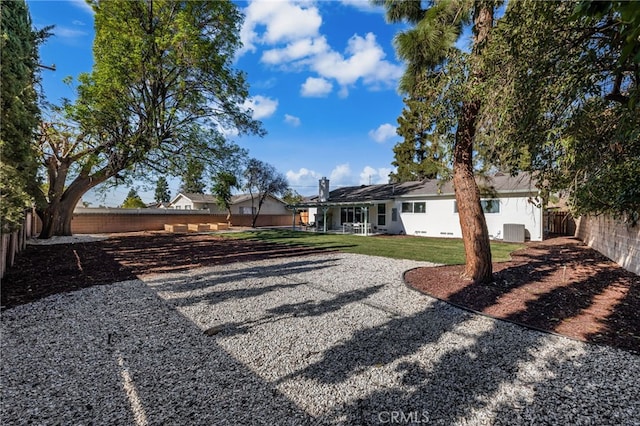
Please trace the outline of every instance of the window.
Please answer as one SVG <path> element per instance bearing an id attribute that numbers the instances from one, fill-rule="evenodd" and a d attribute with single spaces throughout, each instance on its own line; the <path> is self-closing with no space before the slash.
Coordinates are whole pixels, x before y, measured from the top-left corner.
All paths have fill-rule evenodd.
<path id="1" fill-rule="evenodd" d="M 257 210 L 254 206 L 254 208 L 248 207 L 240 207 L 239 210 L 240 214 L 250 215 L 253 211 L 253 214 L 255 214 Z"/>
<path id="2" fill-rule="evenodd" d="M 186 205 L 184 206 L 185 210 L 191 210 L 191 205 Z"/>
<path id="3" fill-rule="evenodd" d="M 426 213 L 426 203 L 424 202 L 403 202 L 402 205 L 402 210 L 401 208 L 402 213 Z"/>
<path id="4" fill-rule="evenodd" d="M 496 213 L 500 213 L 500 199 L 485 199 L 481 201 L 482 210 L 485 214 Z M 458 208 L 457 201 L 454 201 L 454 213 L 458 213 Z"/>
<path id="5" fill-rule="evenodd" d="M 497 199 L 489 199 L 487 200 L 481 200 L 481 202 L 482 208 L 484 213 L 499 213 L 500 211 L 500 201 Z"/>
<path id="6" fill-rule="evenodd" d="M 361 207 L 341 207 L 341 224 L 347 223 L 351 223 L 356 222 L 356 223 L 364 221 L 365 215 Z"/>
<path id="7" fill-rule="evenodd" d="M 392 214 L 391 218 L 392 222 L 397 222 L 398 220 L 398 212 L 397 208 L 392 208 Z"/>
<path id="8" fill-rule="evenodd" d="M 385 204 L 378 204 L 377 209 L 377 222 L 378 226 L 385 226 L 386 224 L 386 208 Z"/>

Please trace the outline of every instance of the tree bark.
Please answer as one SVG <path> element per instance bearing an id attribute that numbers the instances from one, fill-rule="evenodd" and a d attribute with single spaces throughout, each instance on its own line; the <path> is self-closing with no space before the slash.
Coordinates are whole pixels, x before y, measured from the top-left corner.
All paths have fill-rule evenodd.
<path id="1" fill-rule="evenodd" d="M 475 180 L 473 160 L 473 146 L 476 130 L 476 122 L 480 109 L 481 104 L 478 99 L 464 101 L 459 119 L 453 155 L 453 182 L 456 200 L 458 204 L 459 218 L 465 250 L 466 262 L 464 275 L 477 283 L 487 283 L 492 281 L 492 259 L 487 225 L 482 209 L 479 190 Z M 493 23 L 493 9 L 486 5 L 479 5 L 474 15 L 474 29 L 475 33 L 472 57 L 471 86 L 483 78 L 478 67 L 481 52 Z"/>
<path id="2" fill-rule="evenodd" d="M 453 181 L 466 257 L 465 276 L 472 279 L 477 283 L 492 282 L 492 260 L 487 226 L 480 200 L 480 193 L 475 178 L 473 167 L 473 140 L 475 133 L 475 123 L 480 105 L 478 101 L 473 102 L 465 102 L 462 108 L 462 115 L 458 122 L 458 129 L 456 133 L 456 142 L 454 148 Z"/>
<path id="3" fill-rule="evenodd" d="M 62 194 L 61 196 L 50 200 L 46 207 L 42 209 L 37 209 L 36 211 L 42 222 L 42 229 L 38 237 L 40 239 L 48 239 L 54 236 L 72 236 L 71 223 L 75 207 L 84 194 L 90 189 L 107 179 L 95 179 L 78 177 L 72 183 Z"/>

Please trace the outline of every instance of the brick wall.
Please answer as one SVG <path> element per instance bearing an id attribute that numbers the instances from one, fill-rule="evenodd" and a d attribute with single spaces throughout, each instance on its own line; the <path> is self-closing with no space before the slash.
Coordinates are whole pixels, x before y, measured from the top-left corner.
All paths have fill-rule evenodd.
<path id="1" fill-rule="evenodd" d="M 582 216 L 577 222 L 576 236 L 589 246 L 603 254 L 630 271 L 640 275 L 640 223 L 633 228 L 627 224 L 608 217 L 600 216 L 596 217 L 586 216 Z"/>
<path id="2" fill-rule="evenodd" d="M 75 210 L 72 221 L 72 233 L 77 234 L 110 233 L 163 230 L 165 224 L 189 224 L 226 222 L 226 215 L 219 215 L 196 211 L 181 211 L 161 209 L 98 209 L 84 208 Z M 260 227 L 273 226 L 291 226 L 293 221 L 292 215 L 264 215 L 260 214 L 256 226 Z M 232 215 L 231 220 L 233 226 L 244 227 L 251 227 L 251 215 Z M 41 224 L 38 219 L 37 230 L 41 230 Z M 301 220 L 297 215 L 296 224 Z"/>

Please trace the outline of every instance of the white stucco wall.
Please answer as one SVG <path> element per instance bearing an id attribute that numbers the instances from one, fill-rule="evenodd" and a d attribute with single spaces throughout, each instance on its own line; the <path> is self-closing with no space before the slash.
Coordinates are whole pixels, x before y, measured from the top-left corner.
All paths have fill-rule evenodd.
<path id="1" fill-rule="evenodd" d="M 434 237 L 457 238 L 462 237 L 458 213 L 454 213 L 454 197 L 441 198 L 414 199 L 396 200 L 394 207 L 398 209 L 401 224 L 402 228 L 407 235 L 413 235 Z M 486 213 L 485 216 L 490 237 L 494 239 L 503 239 L 503 224 L 525 224 L 526 237 L 534 241 L 541 241 L 543 236 L 542 209 L 528 202 L 526 197 L 507 197 L 503 196 L 500 200 L 500 211 L 496 213 Z M 415 202 L 422 201 L 426 202 L 426 213 L 403 213 L 401 208 L 402 202 Z"/>
<path id="2" fill-rule="evenodd" d="M 193 202 L 190 200 L 181 195 L 172 203 L 171 208 L 176 209 L 184 210 L 185 209 L 194 209 Z"/>
<path id="3" fill-rule="evenodd" d="M 269 197 L 267 197 L 262 206 L 260 210 L 260 214 L 268 215 L 272 215 L 291 214 L 291 211 L 287 210 L 283 203 L 273 199 Z M 251 211 L 251 198 L 246 200 L 232 205 L 232 210 L 233 214 L 240 214 L 241 207 L 246 208 L 248 213 Z M 254 206 L 257 210 L 258 205 L 258 201 L 257 197 L 254 201 Z"/>
<path id="4" fill-rule="evenodd" d="M 409 235 L 452 238 L 462 238 L 458 213 L 454 212 L 454 196 L 438 196 L 422 198 L 402 198 L 386 203 L 386 223 L 383 227 L 378 224 L 377 205 L 369 208 L 369 221 L 374 227 L 386 229 L 387 233 L 394 234 L 403 233 Z M 534 241 L 541 241 L 543 237 L 542 209 L 535 206 L 527 201 L 527 197 L 521 196 L 503 196 L 499 200 L 501 210 L 497 213 L 485 213 L 489 233 L 491 239 L 503 239 L 503 224 L 525 224 L 526 237 Z M 342 230 L 340 207 L 331 207 L 327 214 L 330 230 Z M 426 208 L 426 213 L 402 213 L 402 202 L 425 202 Z M 318 209 L 310 208 L 310 221 L 321 221 L 322 212 Z M 393 221 L 393 209 L 397 209 L 397 221 Z"/>

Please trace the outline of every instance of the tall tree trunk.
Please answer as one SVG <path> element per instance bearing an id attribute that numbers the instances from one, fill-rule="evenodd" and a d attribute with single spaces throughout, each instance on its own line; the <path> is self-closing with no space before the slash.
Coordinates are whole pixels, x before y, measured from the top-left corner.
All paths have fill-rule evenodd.
<path id="1" fill-rule="evenodd" d="M 492 262 L 488 229 L 481 205 L 479 189 L 475 180 L 473 160 L 473 146 L 476 130 L 476 122 L 481 105 L 479 100 L 471 100 L 463 102 L 461 114 L 459 118 L 454 148 L 453 181 L 466 257 L 465 276 L 472 279 L 477 283 L 486 283 L 492 281 Z M 471 82 L 472 86 L 482 79 L 479 65 L 481 52 L 493 23 L 493 8 L 485 4 L 479 4 L 474 15 L 474 29 L 475 33 L 472 58 Z"/>
<path id="2" fill-rule="evenodd" d="M 59 198 L 51 200 L 44 209 L 37 209 L 37 213 L 42 222 L 42 229 L 38 237 L 40 239 L 47 239 L 53 236 L 72 236 L 71 223 L 75 207 L 84 194 L 90 189 L 103 182 L 105 178 L 96 179 L 79 177 L 78 176 Z"/>
<path id="3" fill-rule="evenodd" d="M 492 261 L 488 231 L 480 200 L 480 193 L 475 178 L 473 167 L 473 140 L 475 133 L 475 123 L 480 105 L 478 101 L 465 102 L 462 108 L 462 115 L 458 121 L 458 127 L 454 149 L 453 180 L 455 195 L 458 206 L 459 218 L 465 250 L 466 259 L 465 276 L 479 283 L 492 282 Z"/>

